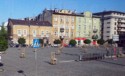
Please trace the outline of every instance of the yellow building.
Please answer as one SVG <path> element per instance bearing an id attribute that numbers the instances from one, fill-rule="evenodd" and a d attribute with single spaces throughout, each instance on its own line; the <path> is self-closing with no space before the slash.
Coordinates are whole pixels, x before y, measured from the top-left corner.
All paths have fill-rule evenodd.
<path id="1" fill-rule="evenodd" d="M 40 39 L 44 38 L 48 39 L 49 42 L 53 41 L 51 39 L 52 26 L 49 22 L 45 21 L 37 21 L 27 20 L 23 20 L 9 19 L 8 22 L 8 30 L 9 38 L 12 42 L 13 40 L 13 43 L 18 43 L 18 38 L 23 37 L 26 39 L 26 43 L 27 45 L 31 45 L 33 41 L 34 38 L 39 38 Z"/>
<path id="2" fill-rule="evenodd" d="M 43 14 L 39 15 L 37 18 L 37 20 L 48 21 L 52 24 L 53 28 L 52 27 L 53 32 L 52 30 L 53 40 L 55 39 L 59 39 L 60 37 L 60 36 L 64 38 L 64 42 L 67 42 L 65 43 L 69 42 L 70 39 L 74 39 L 75 37 L 75 27 L 76 21 L 75 23 L 76 19 L 75 21 L 76 17 L 75 19 L 76 16 L 74 11 L 66 10 L 56 10 L 58 9 L 53 10 L 49 10 L 45 9 L 43 12 Z M 64 32 L 60 32 L 60 29 L 64 29 Z"/>

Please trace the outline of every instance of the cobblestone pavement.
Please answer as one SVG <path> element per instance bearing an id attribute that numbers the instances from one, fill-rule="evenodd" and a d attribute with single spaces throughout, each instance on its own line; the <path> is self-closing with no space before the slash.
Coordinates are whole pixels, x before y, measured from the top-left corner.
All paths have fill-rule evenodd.
<path id="1" fill-rule="evenodd" d="M 57 61 L 57 65 L 51 65 L 50 62 L 50 56 L 51 52 L 57 51 L 59 49 L 57 48 L 47 47 L 49 48 L 41 48 L 37 49 L 37 60 L 35 60 L 35 53 L 33 48 L 26 48 L 26 58 L 20 58 L 20 56 L 21 50 L 17 48 L 9 48 L 6 52 L 6 53 L 2 55 L 2 61 L 4 64 L 3 69 L 4 67 L 4 71 L 2 72 L 0 72 L 0 76 L 125 76 L 125 58 L 118 58 L 117 60 L 109 59 L 101 60 L 83 61 L 73 61 L 76 60 L 80 57 L 78 56 L 83 53 L 83 49 L 79 48 L 64 48 L 61 54 L 62 55 L 56 55 Z M 97 49 L 98 48 L 88 48 L 87 51 L 88 53 L 92 52 L 105 52 L 105 50 L 101 48 Z M 24 73 L 18 73 L 19 70 L 23 70 Z M 36 65 L 37 63 L 37 67 Z"/>

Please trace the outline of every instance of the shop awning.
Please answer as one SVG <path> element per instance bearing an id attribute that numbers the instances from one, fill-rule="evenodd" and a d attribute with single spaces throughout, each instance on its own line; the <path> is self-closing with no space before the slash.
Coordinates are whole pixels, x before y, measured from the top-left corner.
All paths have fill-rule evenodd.
<path id="1" fill-rule="evenodd" d="M 75 40 L 86 40 L 86 38 L 75 38 Z"/>

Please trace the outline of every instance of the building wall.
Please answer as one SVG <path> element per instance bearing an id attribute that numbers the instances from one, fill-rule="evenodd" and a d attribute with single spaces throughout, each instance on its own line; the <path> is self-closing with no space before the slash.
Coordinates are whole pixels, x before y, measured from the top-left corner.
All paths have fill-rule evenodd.
<path id="1" fill-rule="evenodd" d="M 75 16 L 62 15 L 58 14 L 53 14 L 52 18 L 53 32 L 52 31 L 54 38 L 58 38 L 58 40 L 60 36 L 64 36 L 64 39 L 67 40 L 73 39 L 75 36 L 75 23 L 76 19 L 75 21 Z M 60 28 L 64 28 L 64 32 L 62 33 L 60 32 Z"/>
<path id="2" fill-rule="evenodd" d="M 29 44 L 31 45 L 34 38 L 39 38 L 48 37 L 50 39 L 51 34 L 52 30 L 52 27 L 41 26 L 31 25 L 30 27 L 26 25 L 13 25 L 12 29 L 13 27 L 12 31 L 13 31 L 12 39 L 13 37 L 13 42 L 16 43 L 18 43 L 18 38 L 23 37 L 26 39 L 26 44 L 30 45 Z"/>
<path id="3" fill-rule="evenodd" d="M 93 30 L 94 28 L 98 30 L 96 34 L 98 34 L 99 37 L 100 35 L 100 27 L 101 23 L 100 25 L 100 19 L 98 18 L 94 18 L 92 17 L 92 13 L 90 12 L 86 12 L 85 11 L 84 16 L 76 16 L 76 33 L 75 31 L 76 35 L 75 37 L 87 38 L 91 39 L 93 34 Z"/>
<path id="4" fill-rule="evenodd" d="M 109 11 L 105 12 L 102 13 L 98 14 L 97 15 L 101 17 L 102 17 L 102 23 L 104 23 L 103 28 L 102 32 L 103 30 L 103 39 L 105 40 L 112 39 L 113 35 L 118 35 L 117 29 L 118 29 L 117 25 L 118 27 L 118 20 L 120 19 L 121 20 L 125 20 L 125 13 L 124 12 L 112 11 L 109 12 Z M 124 32 L 123 30 L 122 32 Z M 108 13 L 107 14 L 107 12 L 108 12 Z M 103 16 L 104 16 L 104 17 L 103 18 Z"/>

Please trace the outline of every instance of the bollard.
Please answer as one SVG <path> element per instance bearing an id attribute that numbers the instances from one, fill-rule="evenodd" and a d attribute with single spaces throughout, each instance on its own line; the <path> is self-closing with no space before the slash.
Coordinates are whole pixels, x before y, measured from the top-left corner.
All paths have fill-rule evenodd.
<path id="1" fill-rule="evenodd" d="M 79 55 L 79 61 L 82 61 L 82 55 Z"/>
<path id="2" fill-rule="evenodd" d="M 20 58 L 25 58 L 25 47 L 22 51 L 22 54 L 21 52 Z"/>
<path id="3" fill-rule="evenodd" d="M 55 57 L 55 52 L 51 52 L 51 64 L 53 65 L 57 64 L 57 59 Z"/>

